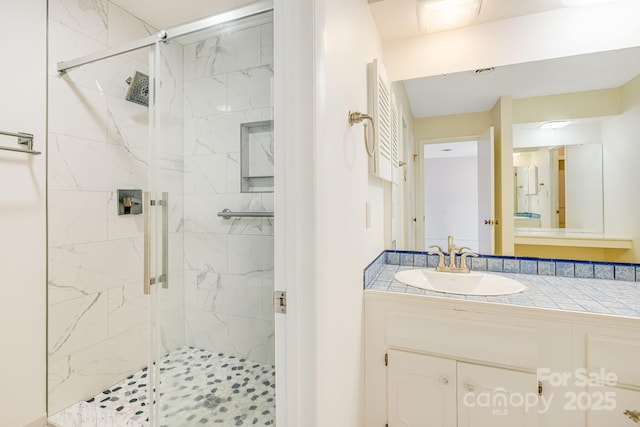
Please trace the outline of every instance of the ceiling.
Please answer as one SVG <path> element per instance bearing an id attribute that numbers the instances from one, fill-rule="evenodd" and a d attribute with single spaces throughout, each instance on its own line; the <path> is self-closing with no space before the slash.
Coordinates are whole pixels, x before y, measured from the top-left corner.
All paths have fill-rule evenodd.
<path id="1" fill-rule="evenodd" d="M 471 71 L 407 80 L 404 83 L 414 118 L 430 117 L 490 110 L 500 96 L 509 95 L 516 99 L 530 97 L 618 87 L 640 74 L 640 48 L 632 48 L 588 54 L 498 67 L 488 74 L 479 74 Z"/>
<path id="2" fill-rule="evenodd" d="M 254 2 L 256 0 L 185 0 L 181 1 L 171 0 L 111 0 L 115 3 L 132 14 L 158 29 L 166 29 L 181 24 L 210 16 L 214 14 Z"/>
<path id="3" fill-rule="evenodd" d="M 425 35 L 418 30 L 416 12 L 416 0 L 369 0 L 370 8 L 380 36 L 383 43 Z M 564 7 L 562 0 L 484 0 L 478 17 L 477 24 L 506 19 L 531 14 L 543 12 Z"/>
<path id="4" fill-rule="evenodd" d="M 492 73 L 477 75 L 474 70 L 459 73 L 408 80 L 404 82 L 414 117 L 419 118 L 471 112 L 489 111 L 501 95 L 510 95 L 516 98 L 521 98 L 615 87 L 619 87 L 640 73 L 640 51 L 636 49 L 621 50 L 498 67 Z M 369 0 L 371 12 L 383 43 L 426 36 L 418 30 L 416 12 L 416 0 Z M 477 22 L 472 25 L 546 12 L 566 7 L 561 0 L 484 0 Z"/>

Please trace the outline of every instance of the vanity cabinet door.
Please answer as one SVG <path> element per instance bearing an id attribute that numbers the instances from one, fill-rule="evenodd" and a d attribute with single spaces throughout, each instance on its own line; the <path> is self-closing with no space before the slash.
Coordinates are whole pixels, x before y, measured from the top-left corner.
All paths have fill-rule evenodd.
<path id="1" fill-rule="evenodd" d="M 388 350 L 388 427 L 456 427 L 456 362 L 452 360 L 434 357 L 408 352 Z"/>
<path id="2" fill-rule="evenodd" d="M 640 411 L 640 391 L 635 391 L 614 387 L 609 387 L 601 386 L 588 389 L 586 395 L 580 396 L 575 400 L 576 410 L 587 408 L 587 427 L 598 427 L 602 426 L 613 427 L 631 427 L 635 424 L 624 414 L 625 410 L 634 411 Z"/>
<path id="3" fill-rule="evenodd" d="M 531 427 L 538 426 L 537 383 L 537 378 L 536 374 L 458 362 L 457 367 L 458 409 L 458 427 Z"/>

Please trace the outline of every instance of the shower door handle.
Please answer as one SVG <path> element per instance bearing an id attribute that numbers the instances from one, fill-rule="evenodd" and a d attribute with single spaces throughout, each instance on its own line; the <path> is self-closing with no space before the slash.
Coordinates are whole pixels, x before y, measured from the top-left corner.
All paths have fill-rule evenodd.
<path id="1" fill-rule="evenodd" d="M 152 200 L 149 192 L 144 192 L 144 265 L 143 284 L 144 294 L 151 294 L 151 285 L 158 283 L 162 283 L 163 288 L 168 288 L 168 264 L 169 260 L 168 253 L 169 236 L 168 225 L 169 220 L 168 215 L 168 193 L 163 191 L 161 200 Z M 160 276 L 156 278 L 151 276 L 151 208 L 159 205 L 162 209 L 162 272 Z"/>
<path id="2" fill-rule="evenodd" d="M 150 216 L 151 204 L 151 199 L 149 191 L 145 191 L 143 195 L 143 204 L 144 226 L 144 249 L 143 272 L 143 291 L 145 295 L 150 295 L 151 291 L 151 262 L 150 258 L 151 246 L 151 240 L 150 236 L 151 232 Z"/>

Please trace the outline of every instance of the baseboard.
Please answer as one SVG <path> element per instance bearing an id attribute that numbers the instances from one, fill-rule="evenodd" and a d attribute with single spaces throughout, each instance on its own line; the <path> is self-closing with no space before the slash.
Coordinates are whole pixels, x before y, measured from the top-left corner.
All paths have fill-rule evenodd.
<path id="1" fill-rule="evenodd" d="M 48 415 L 44 414 L 43 415 L 32 421 L 26 424 L 24 427 L 47 427 L 47 416 Z"/>

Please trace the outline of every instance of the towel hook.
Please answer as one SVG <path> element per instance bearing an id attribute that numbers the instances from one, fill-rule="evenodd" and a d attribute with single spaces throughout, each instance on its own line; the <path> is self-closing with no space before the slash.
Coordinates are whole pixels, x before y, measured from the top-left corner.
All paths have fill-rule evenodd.
<path id="1" fill-rule="evenodd" d="M 366 122 L 364 125 L 364 141 L 366 152 L 369 157 L 373 157 L 376 145 L 376 131 L 374 121 L 370 115 L 359 112 L 353 112 L 349 111 L 349 123 L 352 127 L 354 124 L 362 122 L 364 120 L 368 120 L 371 124 L 372 129 L 373 133 L 373 143 L 370 151 L 369 148 L 367 126 Z"/>

